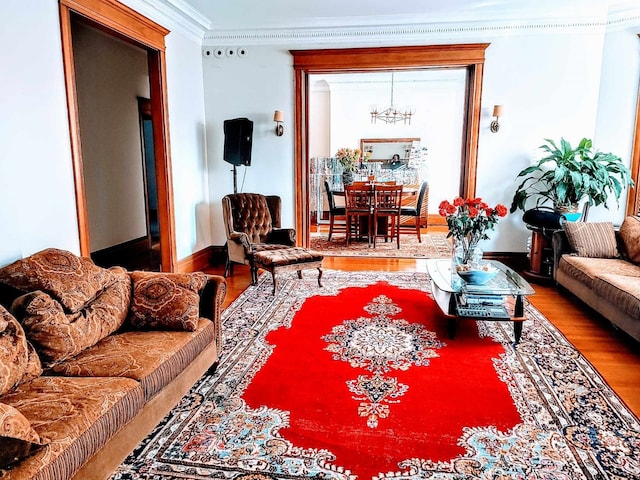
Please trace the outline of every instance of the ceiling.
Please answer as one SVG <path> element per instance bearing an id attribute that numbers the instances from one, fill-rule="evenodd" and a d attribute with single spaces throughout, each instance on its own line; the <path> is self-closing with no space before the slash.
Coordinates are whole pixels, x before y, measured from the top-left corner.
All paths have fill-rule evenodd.
<path id="1" fill-rule="evenodd" d="M 180 0 L 198 11 L 210 21 L 209 32 L 266 29 L 292 29 L 394 25 L 476 22 L 504 23 L 540 21 L 605 22 L 612 15 L 630 10 L 638 11 L 638 0 L 394 0 L 268 0 Z"/>

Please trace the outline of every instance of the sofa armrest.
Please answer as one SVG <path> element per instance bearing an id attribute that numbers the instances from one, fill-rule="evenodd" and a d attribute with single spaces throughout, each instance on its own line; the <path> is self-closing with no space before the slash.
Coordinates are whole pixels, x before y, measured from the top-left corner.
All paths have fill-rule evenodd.
<path id="1" fill-rule="evenodd" d="M 289 228 L 274 228 L 269 234 L 267 238 L 267 243 L 274 244 L 280 244 L 290 246 L 295 246 L 296 238 L 296 233 L 295 229 Z"/>
<path id="2" fill-rule="evenodd" d="M 207 275 L 208 280 L 201 294 L 199 309 L 200 316 L 210 319 L 214 324 L 216 335 L 216 342 L 218 351 L 221 352 L 222 346 L 221 314 L 223 309 L 223 303 L 226 296 L 227 286 L 224 277 L 217 275 Z"/>

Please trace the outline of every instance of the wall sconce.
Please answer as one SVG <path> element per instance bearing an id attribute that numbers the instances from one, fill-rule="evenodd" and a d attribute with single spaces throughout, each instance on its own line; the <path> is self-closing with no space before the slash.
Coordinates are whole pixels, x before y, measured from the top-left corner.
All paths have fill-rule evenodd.
<path id="1" fill-rule="evenodd" d="M 501 105 L 494 105 L 493 110 L 493 115 L 496 119 L 492 121 L 490 125 L 491 132 L 495 133 L 499 131 L 499 117 L 502 116 L 503 112 L 503 106 Z"/>
<path id="2" fill-rule="evenodd" d="M 276 122 L 275 133 L 278 136 L 282 136 L 284 132 L 283 124 L 282 124 L 284 120 L 284 116 L 282 111 L 276 110 L 274 113 L 273 121 Z"/>

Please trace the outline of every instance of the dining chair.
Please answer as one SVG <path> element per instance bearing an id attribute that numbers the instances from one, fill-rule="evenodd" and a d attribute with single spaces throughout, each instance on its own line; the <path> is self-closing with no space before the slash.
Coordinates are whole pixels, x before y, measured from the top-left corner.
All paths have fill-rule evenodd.
<path id="1" fill-rule="evenodd" d="M 402 195 L 403 185 L 376 185 L 374 192 L 373 219 L 373 246 L 375 249 L 377 236 L 385 236 L 385 241 L 390 237 L 392 240 L 396 236 L 397 242 L 397 248 L 400 249 L 400 236 L 399 232 Z M 384 231 L 380 234 L 379 229 L 383 219 L 386 220 L 382 224 Z"/>
<path id="2" fill-rule="evenodd" d="M 346 232 L 346 210 L 344 206 L 338 207 L 336 204 L 334 194 L 328 181 L 325 179 L 324 184 L 327 196 L 329 211 L 329 223 L 330 221 L 328 239 L 331 240 L 334 229 Z M 339 223 L 335 224 L 336 217 L 339 217 Z M 344 223 L 340 222 L 344 221 Z"/>
<path id="3" fill-rule="evenodd" d="M 423 214 L 424 206 L 428 204 L 428 184 L 425 180 L 420 186 L 420 188 L 415 205 L 403 205 L 400 212 L 401 217 L 410 217 L 414 220 L 410 223 L 400 223 L 400 233 L 407 233 L 416 234 L 419 242 L 421 243 L 421 230 L 423 223 L 426 229 L 428 226 L 428 217 L 427 212 Z"/>
<path id="4" fill-rule="evenodd" d="M 358 186 L 354 185 L 345 186 L 345 203 L 346 225 L 346 246 L 349 246 L 353 235 L 362 236 L 366 228 L 367 241 L 369 245 L 371 243 L 372 221 L 371 223 L 372 209 L 373 187 L 369 185 Z"/>

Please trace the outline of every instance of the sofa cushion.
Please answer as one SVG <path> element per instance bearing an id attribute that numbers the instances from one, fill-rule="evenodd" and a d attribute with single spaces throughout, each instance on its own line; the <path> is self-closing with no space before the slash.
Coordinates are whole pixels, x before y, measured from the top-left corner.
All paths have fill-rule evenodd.
<path id="1" fill-rule="evenodd" d="M 170 382 L 181 372 L 210 344 L 216 342 L 216 331 L 213 322 L 201 317 L 195 332 L 179 331 L 130 331 L 117 333 L 106 338 L 94 346 L 84 351 L 77 356 L 53 366 L 47 373 L 67 376 L 90 377 L 108 376 L 113 377 L 127 377 L 139 381 L 147 399 L 154 395 Z"/>
<path id="2" fill-rule="evenodd" d="M 7 393 L 21 383 L 37 377 L 42 373 L 42 367 L 38 356 L 32 346 L 27 340 L 24 330 L 18 322 L 5 308 L 0 305 L 0 395 Z"/>
<path id="3" fill-rule="evenodd" d="M 565 222 L 564 228 L 570 245 L 577 255 L 586 257 L 597 258 L 615 258 L 619 256 L 616 241 L 614 228 L 612 222 Z"/>
<path id="4" fill-rule="evenodd" d="M 571 277 L 591 288 L 593 287 L 593 279 L 604 272 L 632 277 L 640 277 L 640 267 L 621 259 L 615 259 L 595 258 L 581 257 L 565 254 L 561 258 L 557 267 Z"/>
<path id="5" fill-rule="evenodd" d="M 115 281 L 95 298 L 87 307 L 78 312 L 71 314 L 65 313 L 60 303 L 46 293 L 39 291 L 26 294 L 15 300 L 12 306 L 12 310 L 22 323 L 28 338 L 33 343 L 47 365 L 72 357 L 90 347 L 117 330 L 125 322 L 131 297 L 131 283 L 128 273 L 120 267 L 114 267 L 111 271 Z"/>
<path id="6" fill-rule="evenodd" d="M 619 230 L 619 235 L 624 247 L 624 249 L 630 261 L 637 264 L 640 264 L 640 217 L 636 216 L 627 216 L 623 222 Z"/>
<path id="7" fill-rule="evenodd" d="M 0 468 L 3 468 L 25 457 L 38 447 L 46 443 L 35 431 L 28 420 L 16 409 L 11 406 L 0 402 Z"/>
<path id="8" fill-rule="evenodd" d="M 116 280 L 109 270 L 97 266 L 89 259 L 77 256 L 65 250 L 50 248 L 13 263 L 0 269 L 0 282 L 4 283 L 25 292 L 40 290 L 46 292 L 58 301 L 70 312 L 75 313 L 96 297 L 98 293 Z"/>
<path id="9" fill-rule="evenodd" d="M 21 412 L 41 438 L 50 442 L 7 470 L 0 469 L 0 478 L 7 480 L 34 478 L 45 480 L 70 479 L 78 469 L 114 435 L 119 428 L 133 418 L 145 403 L 139 383 L 134 380 L 125 378 L 73 378 L 41 376 L 28 384 L 23 384 L 2 398 L 3 402 L 14 407 Z"/>
<path id="10" fill-rule="evenodd" d="M 592 288 L 594 295 L 607 299 L 607 302 L 614 304 L 620 309 L 636 319 L 640 318 L 640 277 L 631 277 L 624 275 L 605 273 L 600 275 L 594 280 Z"/>
<path id="11" fill-rule="evenodd" d="M 199 294 L 206 284 L 207 280 L 206 274 L 199 272 L 188 274 L 162 274 L 155 272 L 147 272 L 135 271 L 130 274 L 133 281 L 133 296 L 129 316 L 129 323 L 136 329 L 161 329 L 194 331 L 198 325 L 200 299 Z"/>

